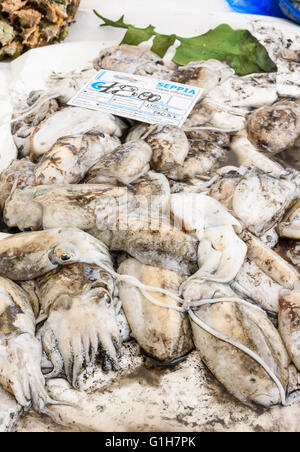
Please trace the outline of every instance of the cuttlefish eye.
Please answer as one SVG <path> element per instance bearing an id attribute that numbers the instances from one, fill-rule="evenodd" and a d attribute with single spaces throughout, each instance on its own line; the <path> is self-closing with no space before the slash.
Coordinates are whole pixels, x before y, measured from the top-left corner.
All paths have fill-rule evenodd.
<path id="1" fill-rule="evenodd" d="M 100 286 L 92 288 L 91 289 L 89 293 L 90 300 L 92 300 L 97 304 L 102 306 L 106 305 L 104 306 L 110 307 L 112 304 L 112 299 L 109 294 L 105 290 L 104 292 L 103 287 L 98 287 Z"/>
<path id="2" fill-rule="evenodd" d="M 104 294 L 103 297 L 104 302 L 105 300 L 106 305 L 110 306 L 112 302 L 112 301 L 111 297 L 107 294 Z"/>
<path id="3" fill-rule="evenodd" d="M 67 261 L 71 259 L 71 256 L 65 255 L 61 255 L 60 258 L 62 261 Z"/>
<path id="4" fill-rule="evenodd" d="M 58 246 L 50 253 L 49 257 L 52 263 L 56 265 L 57 264 L 58 264 L 62 265 L 68 263 L 78 262 L 79 258 L 80 257 L 77 249 L 71 244 L 66 243 L 68 244 L 63 244 Z"/>

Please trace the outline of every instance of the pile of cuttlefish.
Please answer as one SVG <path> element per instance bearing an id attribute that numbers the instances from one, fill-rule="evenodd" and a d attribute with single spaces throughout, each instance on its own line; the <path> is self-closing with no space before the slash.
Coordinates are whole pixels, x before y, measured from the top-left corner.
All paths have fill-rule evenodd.
<path id="1" fill-rule="evenodd" d="M 300 174 L 297 169 L 300 153 L 300 52 L 275 43 L 269 50 L 279 66 L 279 73 L 239 77 L 225 64 L 213 60 L 196 62 L 181 68 L 165 62 L 145 48 L 122 45 L 103 50 L 91 68 L 78 73 L 52 75 L 48 90 L 33 92 L 15 112 L 11 124 L 13 141 L 6 146 L 6 159 L 1 161 L 0 196 L 3 223 L 0 246 L 0 384 L 13 395 L 21 406 L 43 412 L 48 404 L 63 403 L 52 399 L 46 391 L 45 379 L 64 376 L 75 389 L 80 375 L 88 365 L 100 362 L 104 371 L 118 371 L 126 321 L 134 338 L 146 355 L 161 363 L 174 364 L 195 348 L 208 368 L 232 395 L 247 405 L 269 407 L 279 404 L 287 405 L 299 399 L 298 393 L 289 391 L 289 369 L 292 365 L 300 371 L 300 291 L 298 270 L 300 263 Z M 170 80 L 203 87 L 203 94 L 182 129 L 167 124 L 149 125 L 118 118 L 106 113 L 68 106 L 69 99 L 101 68 Z"/>

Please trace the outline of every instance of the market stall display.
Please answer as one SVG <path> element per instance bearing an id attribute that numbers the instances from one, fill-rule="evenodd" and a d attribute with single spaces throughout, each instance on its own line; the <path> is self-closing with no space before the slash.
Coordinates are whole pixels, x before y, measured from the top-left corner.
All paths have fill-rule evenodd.
<path id="1" fill-rule="evenodd" d="M 1 385 L 20 403 L 15 412 L 32 405 L 36 411 L 49 414 L 64 427 L 106 429 L 108 418 L 113 429 L 138 422 L 130 415 L 144 400 L 134 381 L 129 404 L 126 385 L 132 371 L 144 372 L 141 350 L 157 364 L 167 367 L 167 374 L 155 384 L 147 403 L 159 406 L 150 420 L 146 412 L 138 429 L 154 428 L 162 422 L 166 428 L 206 429 L 200 415 L 209 411 L 201 405 L 203 393 L 218 383 L 206 374 L 201 360 L 231 395 L 228 404 L 224 398 L 220 408 L 225 420 L 228 406 L 240 414 L 249 413 L 247 406 L 277 407 L 265 415 L 265 423 L 284 412 L 294 414 L 298 410 L 297 356 L 297 329 L 291 320 L 297 316 L 299 274 L 297 256 L 299 233 L 298 206 L 299 176 L 299 83 L 298 38 L 295 33 L 276 30 L 262 22 L 253 22 L 247 27 L 273 64 L 266 71 L 240 76 L 232 63 L 209 59 L 178 66 L 170 48 L 163 58 L 142 47 L 118 43 L 90 43 L 88 56 L 84 44 L 77 45 L 76 58 L 64 60 L 65 50 L 71 46 L 47 49 L 46 63 L 33 79 L 18 60 L 13 64 L 10 96 L 11 116 L 3 118 L 12 150 L 10 162 L 4 162 L 0 182 L 4 225 L 0 243 L 0 265 L 3 311 L 3 356 L 11 363 L 0 374 Z M 102 112 L 68 105 L 68 101 L 101 69 L 116 70 L 120 64 L 131 79 L 137 74 L 202 88 L 203 94 L 182 129 L 168 124 L 148 125 Z M 168 413 L 175 409 L 168 394 L 179 401 L 172 422 L 160 416 L 162 400 Z M 37 50 L 22 59 L 40 64 L 43 50 Z M 30 356 L 21 375 L 18 371 L 16 356 Z M 180 402 L 200 406 L 188 415 L 181 413 Z M 173 379 L 189 384 L 189 391 L 181 392 Z M 76 407 L 79 401 L 89 415 L 85 421 Z M 219 391 L 215 388 L 210 394 L 215 408 Z M 181 415 L 185 415 L 185 428 L 180 423 Z M 277 127 L 274 135 L 270 122 Z"/>

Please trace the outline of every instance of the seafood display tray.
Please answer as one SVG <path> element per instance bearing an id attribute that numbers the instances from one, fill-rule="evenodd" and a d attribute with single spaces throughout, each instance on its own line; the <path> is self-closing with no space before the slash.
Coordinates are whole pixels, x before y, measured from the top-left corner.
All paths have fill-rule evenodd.
<path id="1" fill-rule="evenodd" d="M 80 378 L 79 391 L 72 389 L 65 379 L 52 379 L 47 384 L 47 389 L 57 399 L 72 403 L 72 406 L 51 407 L 52 419 L 39 416 L 32 411 L 19 418 L 21 411 L 12 398 L 0 391 L 0 430 L 31 431 L 132 431 L 233 431 L 300 431 L 300 404 L 285 408 L 277 406 L 267 411 L 256 411 L 242 404 L 231 397 L 210 373 L 201 361 L 197 352 L 192 351 L 187 358 L 173 367 L 158 368 L 142 356 L 138 345 L 132 341 L 124 344 L 120 361 L 120 369 L 117 376 L 110 371 L 107 375 L 97 368 L 95 372 L 91 365 Z M 7 127 L 7 116 L 19 100 L 24 100 L 32 90 L 45 90 L 47 80 L 52 73 L 79 71 L 85 67 L 105 48 L 119 43 L 123 32 L 106 28 L 98 28 L 99 22 L 86 7 L 80 10 L 78 24 L 73 27 L 69 40 L 64 44 L 33 50 L 14 61 L 0 65 L 0 104 L 2 115 L 0 122 L 0 147 L 1 145 L 1 129 Z M 173 2 L 167 0 L 160 8 L 160 16 L 155 10 L 156 2 L 145 6 L 143 21 L 155 23 L 164 32 L 179 31 L 185 35 L 200 34 L 221 23 L 228 23 L 234 27 L 251 29 L 251 21 L 263 19 L 253 16 L 242 16 L 235 14 L 202 14 L 200 19 L 191 14 L 196 5 L 193 1 L 186 9 L 173 7 L 172 13 L 173 21 L 169 22 L 169 9 Z M 297 35 L 298 28 L 285 20 L 263 18 L 267 23 L 271 21 L 288 36 Z M 141 22 L 140 12 L 134 8 L 138 1 L 124 2 L 130 21 L 137 23 Z M 85 15 L 88 19 L 86 36 L 82 36 L 80 21 Z M 294 375 L 293 386 L 299 388 L 298 376 Z M 172 56 L 172 49 L 166 57 L 170 60 Z M 2 406 L 6 416 L 2 416 Z M 102 13 L 106 14 L 104 5 Z"/>

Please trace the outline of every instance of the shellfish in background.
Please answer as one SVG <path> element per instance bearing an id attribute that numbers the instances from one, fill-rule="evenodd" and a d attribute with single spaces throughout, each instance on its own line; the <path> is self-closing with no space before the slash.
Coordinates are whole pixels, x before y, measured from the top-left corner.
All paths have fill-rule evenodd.
<path id="1" fill-rule="evenodd" d="M 16 58 L 26 51 L 26 50 L 47 45 L 55 41 L 62 41 L 67 37 L 69 27 L 73 22 L 81 0 L 60 0 L 60 2 L 56 2 L 52 0 L 27 1 L 13 0 L 2 0 L 0 6 L 0 24 L 2 32 L 0 42 L 0 60 L 9 57 Z"/>

